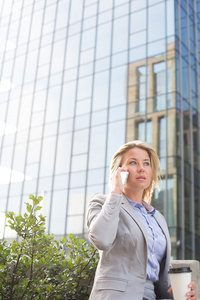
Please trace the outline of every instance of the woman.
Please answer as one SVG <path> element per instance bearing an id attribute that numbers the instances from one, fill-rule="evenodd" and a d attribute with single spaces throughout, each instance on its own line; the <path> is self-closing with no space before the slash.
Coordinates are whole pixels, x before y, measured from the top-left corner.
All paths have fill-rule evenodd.
<path id="1" fill-rule="evenodd" d="M 171 289 L 168 280 L 168 273 L 170 262 L 170 253 L 171 249 L 169 232 L 164 217 L 149 204 L 155 186 L 159 187 L 158 176 L 159 160 L 156 153 L 151 146 L 144 142 L 138 141 L 133 141 L 122 146 L 112 158 L 110 172 L 111 173 L 109 182 L 110 190 L 109 195 L 96 195 L 90 202 L 88 213 L 88 234 L 90 242 L 99 250 L 100 256 L 100 260 L 96 272 L 93 288 L 89 300 L 139 300 L 172 299 Z M 127 183 L 123 186 L 120 172 L 129 172 Z M 191 282 L 191 289 L 190 294 L 187 299 L 196 299 L 193 288 L 195 284 Z"/>

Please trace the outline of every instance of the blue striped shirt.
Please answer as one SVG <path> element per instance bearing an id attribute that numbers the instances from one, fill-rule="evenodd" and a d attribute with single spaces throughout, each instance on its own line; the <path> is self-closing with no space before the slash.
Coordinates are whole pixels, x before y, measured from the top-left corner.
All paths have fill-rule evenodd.
<path id="1" fill-rule="evenodd" d="M 165 254 L 166 250 L 166 239 L 164 234 L 162 230 L 154 217 L 155 212 L 155 208 L 154 208 L 143 200 L 143 205 L 139 203 L 135 202 L 131 200 L 127 197 L 128 200 L 137 215 L 138 215 L 145 226 L 147 230 L 148 234 L 148 257 L 146 275 L 146 279 L 150 280 L 154 282 L 158 281 L 159 278 L 160 264 Z"/>

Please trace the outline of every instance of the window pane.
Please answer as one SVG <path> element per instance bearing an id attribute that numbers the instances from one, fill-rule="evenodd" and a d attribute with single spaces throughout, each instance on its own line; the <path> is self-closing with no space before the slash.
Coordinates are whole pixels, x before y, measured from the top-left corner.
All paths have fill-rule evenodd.
<path id="1" fill-rule="evenodd" d="M 78 86 L 78 94 L 77 98 L 80 99 L 88 98 L 91 97 L 92 85 L 92 76 L 90 76 L 85 78 L 79 79 Z"/>
<path id="2" fill-rule="evenodd" d="M 76 155 L 72 157 L 72 165 L 71 170 L 72 172 L 76 172 L 84 170 L 86 170 L 87 166 L 87 154 L 82 154 L 80 155 Z"/>
<path id="3" fill-rule="evenodd" d="M 115 106 L 117 107 L 110 108 L 109 117 L 109 122 L 112 122 L 120 120 L 125 120 L 126 118 L 126 105 L 121 105 L 119 106 Z"/>
<path id="4" fill-rule="evenodd" d="M 56 235 L 60 235 L 63 236 L 64 234 L 65 228 L 64 228 L 66 216 L 66 212 L 67 196 L 67 191 L 65 190 L 63 191 L 54 191 L 53 195 L 51 212 L 50 227 L 50 232 Z"/>
<path id="5" fill-rule="evenodd" d="M 79 51 L 80 36 L 78 35 L 76 35 L 68 38 L 67 49 L 66 63 L 65 68 L 70 68 L 74 67 L 78 65 Z"/>
<path id="6" fill-rule="evenodd" d="M 95 62 L 95 71 L 96 73 L 102 71 L 108 70 L 110 67 L 110 57 L 105 57 L 107 58 L 100 59 Z"/>
<path id="7" fill-rule="evenodd" d="M 28 153 L 27 162 L 30 163 L 34 163 L 39 161 L 40 151 L 41 144 L 41 140 L 36 140 L 38 141 L 33 141 L 29 142 Z"/>
<path id="8" fill-rule="evenodd" d="M 51 56 L 51 52 L 52 46 L 50 45 L 46 45 L 48 46 L 45 46 L 41 48 L 40 49 L 39 62 L 39 66 L 42 65 L 44 65 L 50 63 Z"/>
<path id="9" fill-rule="evenodd" d="M 104 168 L 100 168 L 100 169 L 89 170 L 88 173 L 88 182 L 87 180 L 88 185 L 90 185 L 103 184 L 104 180 Z"/>
<path id="10" fill-rule="evenodd" d="M 113 53 L 114 53 L 127 50 L 128 46 L 128 18 L 126 17 L 122 18 L 121 18 L 114 21 L 113 44 L 113 50 L 112 48 Z"/>
<path id="11" fill-rule="evenodd" d="M 94 29 L 89 29 L 91 30 L 84 31 L 82 35 L 82 42 L 81 49 L 83 50 L 87 50 L 85 49 L 91 48 L 95 46 L 95 34 L 96 30 Z"/>
<path id="12" fill-rule="evenodd" d="M 131 11 L 137 11 L 141 9 L 146 8 L 147 2 L 147 0 L 141 0 L 143 1 L 139 0 L 132 0 L 131 3 Z"/>
<path id="13" fill-rule="evenodd" d="M 157 5 L 151 6 L 150 5 L 148 12 L 149 10 L 148 23 L 148 40 L 149 42 L 164 38 L 165 36 L 165 4 L 164 2 Z"/>
<path id="14" fill-rule="evenodd" d="M 102 25 L 98 27 L 97 37 L 96 54 L 96 58 L 98 59 L 102 57 L 107 56 L 110 54 L 111 40 L 110 42 L 111 36 L 111 23 L 107 23 L 109 24 Z"/>
<path id="15" fill-rule="evenodd" d="M 154 83 L 153 87 L 155 97 L 154 102 L 154 109 L 157 110 L 161 110 L 165 109 L 166 105 L 166 94 L 165 96 L 166 90 L 166 81 L 165 66 L 165 62 L 159 62 L 161 63 L 154 64 L 153 67 L 154 77 L 153 79 Z"/>
<path id="16" fill-rule="evenodd" d="M 93 105 L 93 110 L 97 110 L 102 109 L 107 107 L 108 103 L 108 91 L 109 77 L 109 73 L 107 72 L 102 72 L 100 73 L 95 75 L 94 82 L 94 86 Z"/>
<path id="17" fill-rule="evenodd" d="M 77 116 L 75 119 L 75 130 L 79 130 L 81 129 L 88 128 L 90 125 L 90 116 L 89 114 L 85 114 L 81 116 Z"/>
<path id="18" fill-rule="evenodd" d="M 17 120 L 19 108 L 19 99 L 17 99 L 15 100 L 9 101 L 8 109 L 8 113 L 6 121 L 6 123 L 8 123 L 13 126 L 16 126 L 17 124 Z"/>
<path id="19" fill-rule="evenodd" d="M 43 140 L 42 155 L 41 162 L 40 177 L 52 175 L 53 171 L 54 162 L 55 156 L 55 152 L 56 138 L 54 137 L 50 137 L 52 138 L 47 138 Z"/>
<path id="20" fill-rule="evenodd" d="M 146 43 L 146 31 L 140 31 L 140 32 L 133 34 L 130 36 L 130 48 L 133 48 L 138 46 L 143 45 Z"/>
<path id="21" fill-rule="evenodd" d="M 69 172 L 70 161 L 71 157 L 70 158 L 71 148 L 71 144 L 72 134 L 70 133 L 66 134 L 59 135 L 58 140 L 57 148 L 56 161 L 56 167 L 55 172 L 56 174 L 60 174 L 64 173 Z"/>
<path id="22" fill-rule="evenodd" d="M 70 188 L 84 187 L 86 182 L 86 172 L 84 171 L 80 172 L 73 172 L 71 173 L 70 182 Z"/>
<path id="23" fill-rule="evenodd" d="M 63 71 L 64 63 L 65 45 L 66 42 L 63 40 L 56 42 L 55 44 L 54 42 L 53 49 L 53 54 L 51 60 L 51 74 L 61 72 Z"/>
<path id="24" fill-rule="evenodd" d="M 73 0 L 71 3 L 70 18 L 70 22 L 71 24 L 76 22 L 81 21 L 82 15 L 83 4 L 83 0 Z"/>
<path id="25" fill-rule="evenodd" d="M 83 228 L 83 216 L 68 216 L 67 219 L 67 232 L 65 233 L 69 234 L 71 233 L 74 234 L 82 234 Z"/>
<path id="26" fill-rule="evenodd" d="M 89 155 L 89 168 L 91 169 L 95 168 L 104 167 L 105 163 L 105 154 L 106 148 L 105 150 L 106 142 L 105 138 L 106 134 L 106 126 L 97 126 L 99 127 L 95 127 L 91 128 L 90 148 Z"/>
<path id="27" fill-rule="evenodd" d="M 133 13 L 131 16 L 130 33 L 135 33 L 140 31 L 146 29 L 146 10 L 143 10 L 139 11 L 137 13 Z"/>
<path id="28" fill-rule="evenodd" d="M 166 168 L 166 158 L 165 158 L 167 153 L 166 152 L 167 148 L 166 141 L 166 118 L 164 117 L 159 120 L 159 149 L 160 163 L 161 167 L 160 165 L 161 170 L 165 170 Z"/>
<path id="29" fill-rule="evenodd" d="M 80 130 L 75 132 L 74 135 L 73 152 L 74 155 L 78 154 L 87 153 L 88 149 L 88 136 L 89 132 L 88 129 L 86 130 Z"/>
<path id="30" fill-rule="evenodd" d="M 57 86 L 59 87 L 51 88 L 50 88 L 48 92 L 48 96 L 46 112 L 46 122 L 50 122 L 57 121 L 58 119 L 59 108 L 60 102 L 60 94 L 61 86 Z"/>
<path id="31" fill-rule="evenodd" d="M 16 85 L 20 85 L 22 84 L 23 72 L 24 72 L 25 58 L 26 57 L 22 56 L 20 58 L 19 56 L 15 62 L 13 73 L 13 75 L 12 84 Z M 33 68 L 34 70 L 34 65 Z"/>
<path id="32" fill-rule="evenodd" d="M 66 189 L 68 188 L 68 184 L 69 176 L 68 174 L 63 174 L 65 175 L 55 175 L 54 178 L 54 182 L 53 189 L 56 190 Z"/>
<path id="33" fill-rule="evenodd" d="M 36 193 L 37 180 L 28 180 L 24 182 L 24 184 L 23 193 L 27 194 L 31 194 L 35 195 Z"/>
<path id="34" fill-rule="evenodd" d="M 52 190 L 52 182 L 53 178 L 51 177 L 42 177 L 44 178 L 39 178 L 38 184 L 38 188 L 39 194 L 44 193 L 42 192 L 47 192 L 48 190 L 48 192 Z"/>
<path id="35" fill-rule="evenodd" d="M 29 37 L 29 32 L 31 19 L 30 16 L 26 16 L 28 17 L 25 17 L 21 19 L 20 30 L 18 42 L 18 44 L 21 44 L 27 42 L 27 41 Z"/>
<path id="36" fill-rule="evenodd" d="M 96 15 L 97 11 L 97 3 L 94 4 L 86 7 L 85 6 L 84 13 L 84 17 L 85 19 L 90 17 L 94 15 Z"/>
<path id="37" fill-rule="evenodd" d="M 112 11 L 110 10 L 103 12 L 99 14 L 98 19 L 98 23 L 99 25 L 104 23 L 111 22 L 112 18 Z"/>
<path id="38" fill-rule="evenodd" d="M 148 46 L 148 54 L 149 58 L 150 56 L 154 56 L 159 55 L 164 56 L 166 44 L 165 41 L 165 39 L 161 39 L 161 40 L 154 42 L 149 43 Z"/>
<path id="39" fill-rule="evenodd" d="M 113 55 L 112 58 L 112 67 L 116 67 L 118 66 L 127 64 L 128 59 L 128 55 L 126 50 L 125 52 L 124 52 L 117 54 Z"/>
<path id="40" fill-rule="evenodd" d="M 83 114 L 88 113 L 90 112 L 91 100 L 92 99 L 85 99 L 87 100 L 82 100 L 77 102 L 76 107 L 76 115 L 80 115 Z"/>
<path id="41" fill-rule="evenodd" d="M 75 98 L 76 90 L 76 82 L 69 82 L 71 83 L 66 83 L 63 87 L 62 97 L 61 110 L 61 116 L 60 114 L 61 119 L 63 119 L 69 117 L 73 117 L 74 113 Z"/>
<path id="42" fill-rule="evenodd" d="M 108 139 L 107 158 L 107 166 L 111 165 L 110 164 L 111 159 L 113 155 L 118 149 L 119 147 L 125 143 L 126 122 L 124 121 L 119 121 L 117 122 L 116 122 L 109 124 Z M 116 136 L 116 132 L 117 134 L 117 139 Z"/>
<path id="43" fill-rule="evenodd" d="M 26 155 L 27 148 L 27 144 L 20 144 L 15 146 L 14 156 L 13 169 L 17 171 L 19 171 L 23 173 L 24 173 L 24 167 Z"/>
<path id="44" fill-rule="evenodd" d="M 84 193 L 85 193 L 84 189 L 72 189 L 70 192 L 69 198 L 68 211 L 67 215 L 73 215 L 82 214 L 84 210 Z"/>
<path id="45" fill-rule="evenodd" d="M 175 33 L 175 29 L 174 18 L 175 18 L 174 13 L 175 8 L 174 1 L 175 0 L 168 0 L 167 3 L 167 34 L 168 36 L 176 34 Z"/>
<path id="46" fill-rule="evenodd" d="M 106 124 L 107 122 L 107 112 L 108 114 L 107 110 L 99 110 L 101 111 L 93 112 L 92 115 L 92 126 L 103 124 Z"/>
<path id="47" fill-rule="evenodd" d="M 138 123 L 138 139 L 142 141 L 145 141 L 151 145 L 152 143 L 152 121 L 148 121 L 147 123 L 143 122 Z M 146 139 L 145 136 L 145 125 L 146 127 Z"/>
<path id="48" fill-rule="evenodd" d="M 11 165 L 12 159 L 13 147 L 5 147 L 1 149 L 1 165 L 4 166 L 9 167 Z"/>
<path id="49" fill-rule="evenodd" d="M 99 12 L 111 9 L 113 5 L 113 1 L 111 0 L 101 0 L 99 4 L 100 4 L 99 7 Z"/>
<path id="50" fill-rule="evenodd" d="M 45 15 L 43 23 L 44 21 L 44 23 L 48 23 L 52 21 L 54 21 L 55 17 L 56 7 L 55 3 L 54 5 L 48 6 L 45 8 Z"/>
<path id="51" fill-rule="evenodd" d="M 122 67 L 113 69 L 112 71 L 111 78 L 111 89 L 110 102 L 110 106 L 112 106 L 122 104 L 126 102 L 126 87 L 127 67 L 125 66 Z"/>
<path id="52" fill-rule="evenodd" d="M 33 52 L 29 52 L 27 57 L 26 66 L 25 74 L 24 78 L 24 82 L 28 82 L 36 80 L 35 79 L 35 75 L 37 66 L 38 52 L 39 51 L 31 51 Z"/>
<path id="53" fill-rule="evenodd" d="M 57 16 L 56 23 L 56 29 L 62 28 L 66 26 L 68 21 L 68 17 L 69 3 L 71 2 L 67 1 L 59 1 L 58 6 Z"/>
<path id="54" fill-rule="evenodd" d="M 26 176 L 30 177 L 31 178 L 37 178 L 38 176 L 38 172 L 39 164 L 37 163 L 30 163 L 32 164 L 27 164 L 26 167 Z"/>
<path id="55" fill-rule="evenodd" d="M 22 191 L 22 182 L 14 182 L 10 184 L 9 196 L 12 196 L 21 195 Z M 24 183 L 26 184 L 27 182 L 31 182 L 29 181 L 25 181 Z M 30 191 L 29 189 L 30 194 L 32 193 L 31 189 Z M 8 201 L 9 203 L 10 201 L 10 197 Z M 11 209 L 12 211 L 12 208 Z"/>

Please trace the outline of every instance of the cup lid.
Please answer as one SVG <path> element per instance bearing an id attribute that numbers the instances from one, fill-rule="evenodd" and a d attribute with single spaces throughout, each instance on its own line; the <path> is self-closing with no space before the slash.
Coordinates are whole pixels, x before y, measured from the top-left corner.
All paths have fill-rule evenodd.
<path id="1" fill-rule="evenodd" d="M 180 267 L 178 268 L 170 268 L 169 272 L 167 272 L 171 274 L 182 273 L 188 273 L 193 271 L 189 268 L 191 267 Z"/>

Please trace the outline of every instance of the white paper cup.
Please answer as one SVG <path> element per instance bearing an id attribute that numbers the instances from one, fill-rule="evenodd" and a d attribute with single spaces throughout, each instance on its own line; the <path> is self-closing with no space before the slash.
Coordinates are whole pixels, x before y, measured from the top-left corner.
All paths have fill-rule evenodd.
<path id="1" fill-rule="evenodd" d="M 190 290 L 191 289 L 187 286 L 191 283 L 191 269 L 188 267 L 184 267 L 180 268 L 171 268 L 169 271 L 170 278 L 171 284 L 174 300 L 182 300 L 187 299 L 186 293 L 187 294 Z"/>

